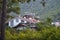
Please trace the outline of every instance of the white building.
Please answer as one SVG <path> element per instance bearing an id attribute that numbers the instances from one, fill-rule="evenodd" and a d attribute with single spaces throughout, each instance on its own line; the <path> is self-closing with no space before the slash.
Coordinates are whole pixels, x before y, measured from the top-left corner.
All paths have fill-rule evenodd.
<path id="1" fill-rule="evenodd" d="M 51 24 L 56 26 L 60 26 L 60 22 L 52 22 Z"/>
<path id="2" fill-rule="evenodd" d="M 39 20 L 34 18 L 30 15 L 25 15 L 22 17 L 16 17 L 12 19 L 8 22 L 8 26 L 12 28 L 17 28 L 17 30 L 22 30 L 27 28 L 28 27 L 34 29 L 36 28 L 36 25 L 35 24 L 41 21 Z"/>
<path id="3" fill-rule="evenodd" d="M 11 28 L 16 26 L 20 23 L 27 23 L 27 21 L 25 21 L 18 17 L 17 17 L 13 19 L 12 19 L 8 22 L 8 26 L 11 27 Z"/>

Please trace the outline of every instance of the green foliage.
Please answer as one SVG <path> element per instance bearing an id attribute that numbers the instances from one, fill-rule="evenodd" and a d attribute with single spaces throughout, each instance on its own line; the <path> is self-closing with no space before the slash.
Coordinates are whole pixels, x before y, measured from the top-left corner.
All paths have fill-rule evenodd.
<path id="1" fill-rule="evenodd" d="M 41 22 L 42 23 L 37 23 L 36 25 L 37 27 L 38 32 L 39 31 L 43 29 L 44 29 L 45 25 L 45 23 Z"/>
<path id="2" fill-rule="evenodd" d="M 36 29 L 38 30 L 31 30 L 29 29 L 21 31 L 16 31 L 15 29 L 7 27 L 6 28 L 5 35 L 6 33 L 5 38 L 5 40 L 60 40 L 60 27 L 56 27 L 52 25 L 49 24 L 49 20 L 47 23 L 47 24 L 44 22 L 38 23 L 36 24 L 38 28 Z"/>
<path id="3" fill-rule="evenodd" d="M 11 16 L 7 15 L 8 13 L 13 12 L 17 13 L 18 15 L 20 12 L 20 6 L 19 2 L 23 3 L 27 2 L 28 3 L 32 0 L 6 0 L 7 2 L 6 1 L 7 6 L 6 4 L 7 12 L 7 14 L 6 15 L 10 17 Z M 0 0 L 0 11 L 1 13 L 2 4 L 2 0 Z"/>
<path id="4" fill-rule="evenodd" d="M 51 18 L 47 18 L 44 22 L 40 22 L 36 24 L 37 28 L 37 30 L 43 30 L 44 28 L 51 27 L 55 27 L 55 25 L 52 25 L 51 22 L 52 22 Z"/>
<path id="5" fill-rule="evenodd" d="M 29 30 L 30 29 L 26 30 L 17 32 L 16 31 L 15 29 L 8 28 L 6 31 L 5 40 L 60 40 L 60 26 L 59 28 L 53 27 L 47 27 L 39 31 Z M 10 29 L 10 30 L 9 31 L 9 29 Z"/>
<path id="6" fill-rule="evenodd" d="M 51 18 L 47 18 L 46 22 L 51 24 L 52 21 Z"/>

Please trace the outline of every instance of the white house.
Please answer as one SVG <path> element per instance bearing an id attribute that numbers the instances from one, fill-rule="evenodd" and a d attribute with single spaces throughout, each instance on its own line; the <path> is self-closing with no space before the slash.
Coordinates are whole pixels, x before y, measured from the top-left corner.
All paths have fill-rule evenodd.
<path id="1" fill-rule="evenodd" d="M 60 22 L 52 22 L 51 24 L 56 26 L 60 26 Z"/>
<path id="2" fill-rule="evenodd" d="M 11 28 L 16 26 L 20 23 L 27 23 L 27 21 L 25 21 L 18 17 L 12 19 L 8 22 L 8 26 L 11 27 Z"/>
<path id="3" fill-rule="evenodd" d="M 36 25 L 35 24 L 41 21 L 38 19 L 33 18 L 31 15 L 25 15 L 22 17 L 16 17 L 12 19 L 8 22 L 8 26 L 12 28 L 17 28 L 17 30 L 22 30 L 27 28 L 28 27 L 32 28 L 30 29 L 35 29 L 36 27 Z"/>

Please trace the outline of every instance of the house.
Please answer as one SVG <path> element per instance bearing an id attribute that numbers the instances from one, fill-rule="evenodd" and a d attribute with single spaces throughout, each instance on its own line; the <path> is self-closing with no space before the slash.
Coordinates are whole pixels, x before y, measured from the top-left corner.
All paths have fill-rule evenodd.
<path id="1" fill-rule="evenodd" d="M 52 22 L 51 24 L 56 26 L 60 26 L 60 22 Z"/>
<path id="2" fill-rule="evenodd" d="M 37 18 L 35 18 L 31 15 L 25 15 L 23 16 L 24 20 L 28 21 L 30 23 L 36 23 L 41 21 Z"/>
<path id="3" fill-rule="evenodd" d="M 32 29 L 36 29 L 37 28 L 35 24 L 39 22 L 40 22 L 40 21 L 34 18 L 32 17 L 34 16 L 29 15 L 25 15 L 22 17 L 16 17 L 12 19 L 8 22 L 8 26 L 12 28 L 16 28 L 18 30 L 22 30 L 27 28 L 28 27 Z"/>
<path id="4" fill-rule="evenodd" d="M 20 23 L 27 23 L 27 21 L 25 21 L 18 17 L 12 19 L 8 22 L 8 26 L 11 27 L 11 28 L 16 26 Z"/>
<path id="5" fill-rule="evenodd" d="M 40 22 L 41 21 L 37 18 L 35 18 L 31 15 L 24 15 L 23 17 L 25 21 L 29 22 L 29 27 L 32 29 L 36 29 L 37 28 L 36 23 Z"/>

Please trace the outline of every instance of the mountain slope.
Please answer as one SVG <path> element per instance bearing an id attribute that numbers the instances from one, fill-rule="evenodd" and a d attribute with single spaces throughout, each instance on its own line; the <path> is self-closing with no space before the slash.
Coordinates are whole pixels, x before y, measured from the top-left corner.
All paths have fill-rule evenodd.
<path id="1" fill-rule="evenodd" d="M 21 11 L 20 9 L 21 14 L 19 15 L 22 15 L 26 12 L 37 13 L 38 15 L 38 17 L 39 15 L 41 19 L 46 19 L 48 17 L 54 18 L 53 15 L 57 15 L 57 13 L 60 13 L 60 0 L 47 0 L 46 2 L 46 6 L 44 8 L 40 2 L 42 1 L 40 0 L 36 0 L 35 2 L 31 1 L 30 3 L 23 3 L 25 4 L 20 3 L 20 5 Z"/>

